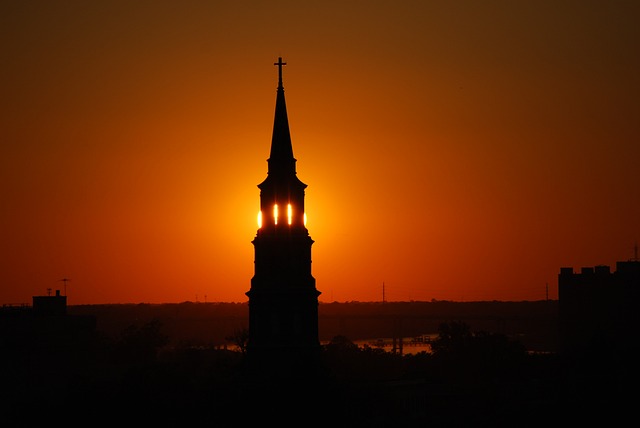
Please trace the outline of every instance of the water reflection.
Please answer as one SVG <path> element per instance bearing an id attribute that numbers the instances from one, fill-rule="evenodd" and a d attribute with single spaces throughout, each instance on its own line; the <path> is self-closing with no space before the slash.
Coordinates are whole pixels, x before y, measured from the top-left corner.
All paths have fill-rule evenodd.
<path id="1" fill-rule="evenodd" d="M 422 352 L 431 353 L 431 341 L 438 337 L 437 333 L 432 334 L 424 334 L 416 337 L 394 338 L 386 338 L 364 339 L 356 340 L 353 342 L 361 348 L 369 347 L 372 348 L 382 349 L 387 352 L 407 354 L 416 354 Z"/>

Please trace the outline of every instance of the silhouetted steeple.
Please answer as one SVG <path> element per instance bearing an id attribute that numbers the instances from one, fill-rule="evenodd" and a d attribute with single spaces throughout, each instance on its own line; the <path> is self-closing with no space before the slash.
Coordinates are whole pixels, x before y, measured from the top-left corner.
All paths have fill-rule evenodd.
<path id="1" fill-rule="evenodd" d="M 293 156 L 293 152 L 282 80 L 282 67 L 287 64 L 278 57 L 278 62 L 274 63 L 278 68 L 279 75 L 273 132 L 268 165 L 267 178 L 257 186 L 261 189 L 261 217 L 264 221 L 263 226 L 259 232 L 273 230 L 278 224 L 279 218 L 281 228 L 286 224 L 286 231 L 282 228 L 281 233 L 287 233 L 294 230 L 307 234 L 304 224 L 304 190 L 308 186 L 297 178 L 296 167 L 296 160 Z M 283 223 L 284 218 L 288 219 L 287 223 Z"/>
<path id="2" fill-rule="evenodd" d="M 274 65 L 278 65 L 279 75 L 274 123 L 270 154 L 268 161 L 268 173 L 282 174 L 291 173 L 295 174 L 295 165 L 296 159 L 294 158 L 288 120 L 282 77 L 282 67 L 287 64 L 283 62 L 281 56 Z"/>
<path id="3" fill-rule="evenodd" d="M 299 180 L 296 173 L 282 81 L 282 57 L 277 63 L 279 74 L 274 124 L 267 178 L 257 186 L 260 190 L 260 211 L 258 215 L 258 230 L 252 243 L 255 249 L 254 270 L 250 289 L 246 294 L 249 298 L 249 340 L 247 346 L 248 358 L 255 364 L 264 364 L 265 369 L 273 371 L 276 364 L 283 370 L 287 371 L 300 364 L 306 371 L 314 366 L 320 350 L 318 331 L 318 292 L 311 270 L 311 247 L 314 242 L 306 229 L 305 198 L 306 184 Z"/>

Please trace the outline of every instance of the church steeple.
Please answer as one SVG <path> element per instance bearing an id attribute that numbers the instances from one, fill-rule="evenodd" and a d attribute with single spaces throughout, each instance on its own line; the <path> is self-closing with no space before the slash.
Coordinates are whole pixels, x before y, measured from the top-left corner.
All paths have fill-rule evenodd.
<path id="1" fill-rule="evenodd" d="M 284 227 L 289 231 L 295 231 L 306 233 L 305 222 L 304 192 L 307 185 L 298 179 L 296 173 L 296 159 L 294 158 L 286 106 L 282 76 L 282 67 L 287 64 L 280 57 L 274 65 L 278 65 L 278 83 L 273 131 L 268 165 L 267 178 L 258 186 L 261 191 L 261 198 L 259 220 L 259 234 L 265 231 L 278 231 L 285 232 Z"/>
<path id="2" fill-rule="evenodd" d="M 301 361 L 315 358 L 320 348 L 318 337 L 318 295 L 311 269 L 311 247 L 314 242 L 309 235 L 306 225 L 305 206 L 304 201 L 306 184 L 299 180 L 296 173 L 282 80 L 282 68 L 285 64 L 280 57 L 277 63 L 279 75 L 274 123 L 267 177 L 258 187 L 260 191 L 260 208 L 257 234 L 252 243 L 255 249 L 254 270 L 250 289 L 246 294 L 249 298 L 249 340 L 247 348 L 249 357 L 254 361 L 271 361 L 275 359 L 282 362 Z"/>
<path id="3" fill-rule="evenodd" d="M 282 67 L 287 63 L 282 61 L 281 56 L 274 65 L 278 66 L 279 77 L 277 90 L 276 105 L 273 130 L 270 155 L 268 162 L 268 173 L 283 174 L 291 173 L 295 174 L 295 165 L 296 159 L 294 159 L 288 120 L 283 83 L 282 76 Z"/>

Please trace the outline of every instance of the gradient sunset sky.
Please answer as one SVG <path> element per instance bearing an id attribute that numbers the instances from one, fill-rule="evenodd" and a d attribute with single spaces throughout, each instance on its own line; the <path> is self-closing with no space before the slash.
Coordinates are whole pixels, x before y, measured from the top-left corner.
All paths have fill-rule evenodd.
<path id="1" fill-rule="evenodd" d="M 284 60 L 283 79 L 298 177 L 306 184 L 307 227 L 313 240 L 312 269 L 322 301 L 381 301 L 383 285 L 387 301 L 430 300 L 539 300 L 556 297 L 559 268 L 607 265 L 632 258 L 640 235 L 640 4 L 636 1 L 263 1 L 91 1 L 3 1 L 0 6 L 0 124 L 1 206 L 0 303 L 30 303 L 32 296 L 65 287 L 69 304 L 213 302 L 246 302 L 252 274 L 260 183 L 266 176 L 276 97 L 278 56 Z"/>

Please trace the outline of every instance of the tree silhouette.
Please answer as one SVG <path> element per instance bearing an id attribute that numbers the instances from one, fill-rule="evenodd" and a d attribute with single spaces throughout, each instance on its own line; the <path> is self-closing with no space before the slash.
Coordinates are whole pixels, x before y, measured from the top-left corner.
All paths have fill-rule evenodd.
<path id="1" fill-rule="evenodd" d="M 136 364 L 145 364 L 153 362 L 156 360 L 159 348 L 167 344 L 169 341 L 167 336 L 161 332 L 162 324 L 159 320 L 155 319 L 139 327 L 132 324 L 122 332 L 120 341 L 116 345 L 117 353 L 121 361 Z"/>
<path id="2" fill-rule="evenodd" d="M 245 355 L 249 338 L 249 331 L 247 327 L 238 329 L 233 332 L 233 334 L 225 337 L 225 340 L 231 342 L 237 346 L 242 355 Z"/>

